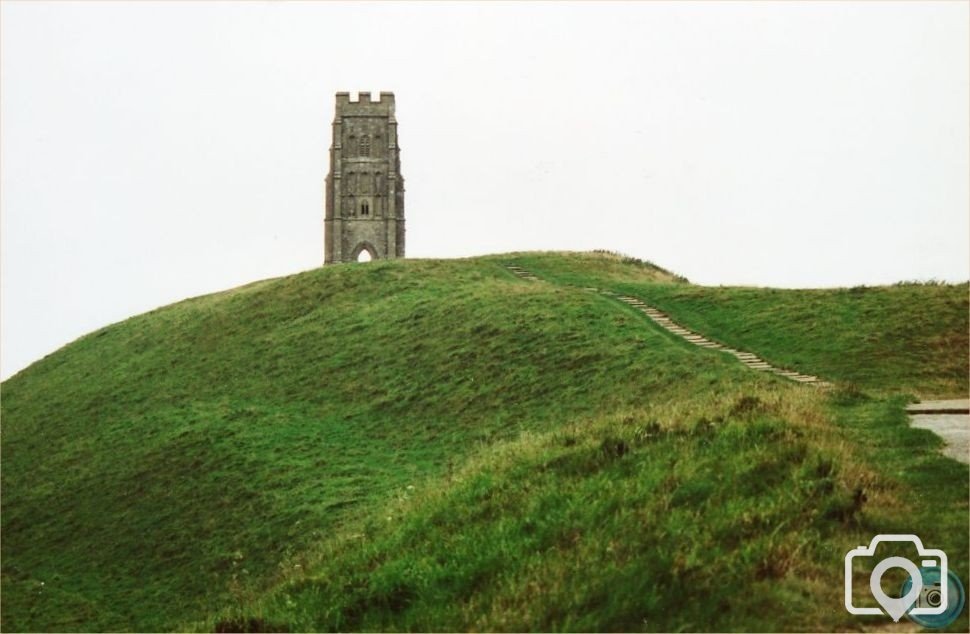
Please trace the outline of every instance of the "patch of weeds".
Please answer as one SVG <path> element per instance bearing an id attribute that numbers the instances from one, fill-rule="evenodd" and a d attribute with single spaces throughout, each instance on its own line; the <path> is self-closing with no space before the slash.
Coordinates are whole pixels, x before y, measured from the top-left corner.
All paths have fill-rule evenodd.
<path id="1" fill-rule="evenodd" d="M 730 413 L 730 417 L 742 417 L 763 411 L 766 408 L 764 402 L 756 396 L 745 395 L 738 399 L 732 407 Z"/>
<path id="2" fill-rule="evenodd" d="M 659 440 L 665 435 L 665 431 L 657 421 L 650 421 L 642 425 L 638 426 L 634 429 L 633 436 L 635 442 L 642 444 Z"/>
<path id="3" fill-rule="evenodd" d="M 621 458 L 629 452 L 630 448 L 626 441 L 622 439 L 610 436 L 602 440 L 600 448 L 601 453 L 608 459 L 612 459 Z"/>
<path id="4" fill-rule="evenodd" d="M 240 617 L 227 619 L 217 622 L 214 627 L 214 631 L 218 633 L 243 633 L 266 632 L 288 632 L 289 630 L 286 626 L 281 624 L 268 622 L 261 618 L 255 617 Z"/>
<path id="5" fill-rule="evenodd" d="M 868 500 L 866 493 L 861 487 L 857 487 L 851 494 L 839 496 L 831 496 L 824 508 L 823 515 L 825 518 L 835 520 L 843 524 L 851 524 L 858 523 L 863 508 Z"/>
<path id="6" fill-rule="evenodd" d="M 859 386 L 853 383 L 842 383 L 832 392 L 830 397 L 834 405 L 843 406 L 850 406 L 859 404 L 871 400 L 871 397 L 859 388 Z"/>
<path id="7" fill-rule="evenodd" d="M 690 436 L 700 437 L 704 438 L 713 436 L 717 430 L 717 426 L 716 422 L 706 417 L 701 417 L 692 424 L 689 431 Z"/>

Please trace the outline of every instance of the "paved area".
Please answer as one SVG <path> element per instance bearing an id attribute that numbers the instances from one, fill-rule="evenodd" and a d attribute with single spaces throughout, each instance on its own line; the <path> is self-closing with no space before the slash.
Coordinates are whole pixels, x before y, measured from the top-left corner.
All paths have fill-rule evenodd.
<path id="1" fill-rule="evenodd" d="M 925 401 L 918 403 L 907 405 L 906 411 L 912 414 L 970 414 L 970 399 L 951 399 L 949 400 L 941 400 Z"/>
<path id="2" fill-rule="evenodd" d="M 942 438 L 946 443 L 942 451 L 943 454 L 966 464 L 970 464 L 970 399 L 927 401 L 907 406 L 906 410 L 910 415 L 911 424 L 915 427 L 932 431 Z"/>
<path id="3" fill-rule="evenodd" d="M 587 287 L 582 290 L 596 292 L 613 298 L 643 313 L 657 325 L 674 335 L 698 347 L 724 352 L 733 355 L 743 364 L 756 371 L 768 372 L 796 382 L 821 387 L 831 387 L 831 384 L 815 376 L 788 369 L 777 367 L 760 358 L 754 354 L 733 348 L 707 338 L 675 322 L 666 314 L 635 297 L 617 294 L 607 290 Z M 531 281 L 541 281 L 537 276 L 517 265 L 507 264 L 506 268 L 519 278 Z"/>

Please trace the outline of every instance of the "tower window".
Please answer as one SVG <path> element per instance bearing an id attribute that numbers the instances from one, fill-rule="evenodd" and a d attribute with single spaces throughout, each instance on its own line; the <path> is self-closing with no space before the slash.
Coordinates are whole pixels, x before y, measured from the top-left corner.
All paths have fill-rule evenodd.
<path id="1" fill-rule="evenodd" d="M 359 145 L 360 155 L 365 157 L 370 156 L 370 138 L 367 134 L 360 137 Z"/>
<path id="2" fill-rule="evenodd" d="M 362 201 L 361 204 L 361 216 L 369 216 L 369 202 L 367 201 Z"/>

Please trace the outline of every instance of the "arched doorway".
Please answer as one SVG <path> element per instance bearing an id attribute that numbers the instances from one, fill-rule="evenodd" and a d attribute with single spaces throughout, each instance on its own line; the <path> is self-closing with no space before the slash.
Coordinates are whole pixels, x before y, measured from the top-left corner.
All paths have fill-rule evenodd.
<path id="1" fill-rule="evenodd" d="M 368 262 L 372 260 L 376 260 L 378 257 L 377 252 L 373 245 L 368 242 L 362 242 L 356 246 L 352 253 L 351 260 L 353 262 Z"/>

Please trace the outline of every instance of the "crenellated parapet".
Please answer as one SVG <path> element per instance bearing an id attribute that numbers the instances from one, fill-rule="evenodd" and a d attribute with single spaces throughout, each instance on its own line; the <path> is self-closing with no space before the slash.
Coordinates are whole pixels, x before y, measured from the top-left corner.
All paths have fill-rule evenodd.
<path id="1" fill-rule="evenodd" d="M 390 116 L 393 120 L 395 103 L 394 94 L 390 92 L 380 92 L 376 100 L 372 100 L 371 92 L 359 92 L 356 99 L 352 99 L 350 92 L 337 92 L 336 99 L 335 119 L 345 116 L 353 117 Z"/>

